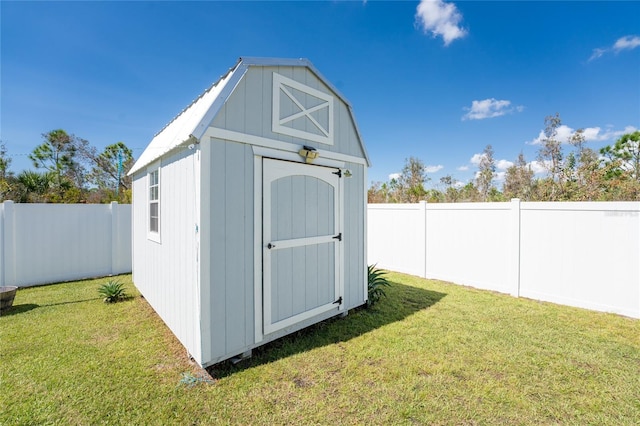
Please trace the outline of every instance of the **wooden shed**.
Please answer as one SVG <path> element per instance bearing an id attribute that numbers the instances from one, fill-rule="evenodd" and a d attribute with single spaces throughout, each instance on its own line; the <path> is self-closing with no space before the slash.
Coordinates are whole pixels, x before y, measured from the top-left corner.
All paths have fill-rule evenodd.
<path id="1" fill-rule="evenodd" d="M 349 102 L 305 59 L 240 58 L 238 62 L 158 133 L 129 172 L 133 177 L 133 281 L 139 290 L 198 363 L 204 367 L 235 356 L 246 355 L 253 348 L 363 304 L 367 301 L 366 244 L 366 179 L 369 162 Z"/>

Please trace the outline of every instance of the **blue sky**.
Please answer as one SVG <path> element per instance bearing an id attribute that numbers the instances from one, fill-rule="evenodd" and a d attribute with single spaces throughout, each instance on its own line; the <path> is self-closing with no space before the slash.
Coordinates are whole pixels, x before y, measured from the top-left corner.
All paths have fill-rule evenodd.
<path id="1" fill-rule="evenodd" d="M 387 181 L 390 175 L 400 171 L 407 157 L 419 157 L 428 167 L 430 186 L 437 186 L 440 176 L 451 175 L 461 183 L 473 179 L 478 155 L 490 143 L 501 173 L 522 151 L 528 161 L 534 161 L 545 116 L 560 113 L 564 126 L 559 134 L 564 137 L 579 128 L 587 128 L 588 145 L 595 149 L 614 142 L 622 133 L 640 128 L 640 1 L 616 2 L 426 1 L 372 1 L 293 2 L 0 2 L 1 25 L 0 136 L 12 157 L 14 173 L 32 167 L 26 155 L 42 142 L 41 133 L 60 128 L 86 139 L 99 148 L 123 140 L 138 156 L 156 133 L 242 56 L 306 57 L 350 100 L 371 160 L 370 181 Z"/>

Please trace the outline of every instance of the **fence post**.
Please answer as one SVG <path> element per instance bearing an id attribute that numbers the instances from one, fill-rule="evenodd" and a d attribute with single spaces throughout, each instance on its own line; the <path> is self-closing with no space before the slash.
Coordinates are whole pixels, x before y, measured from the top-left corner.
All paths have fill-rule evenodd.
<path id="1" fill-rule="evenodd" d="M 14 216 L 14 201 L 6 200 L 3 204 L 2 238 L 0 240 L 2 247 L 0 250 L 0 255 L 2 255 L 0 274 L 0 284 L 4 286 L 9 286 L 16 285 L 15 257 Z"/>
<path id="2" fill-rule="evenodd" d="M 419 238 L 421 241 L 421 247 L 423 251 L 422 262 L 423 260 L 422 275 L 423 278 L 427 278 L 427 264 L 428 260 L 427 255 L 427 226 L 426 219 L 427 205 L 427 201 L 423 200 L 419 202 L 421 214 L 420 215 L 420 221 L 421 221 L 419 229 L 423 231 L 418 233 Z"/>
<path id="3" fill-rule="evenodd" d="M 511 201 L 511 244 L 510 251 L 511 255 L 509 261 L 509 273 L 510 293 L 512 296 L 519 297 L 520 289 L 520 244 L 521 210 L 520 199 L 514 197 Z"/>
<path id="4" fill-rule="evenodd" d="M 119 233 L 118 224 L 118 204 L 115 200 L 110 203 L 111 225 L 111 236 L 110 240 L 111 246 L 111 257 L 110 274 L 114 275 L 117 270 L 118 256 L 118 231 Z"/>

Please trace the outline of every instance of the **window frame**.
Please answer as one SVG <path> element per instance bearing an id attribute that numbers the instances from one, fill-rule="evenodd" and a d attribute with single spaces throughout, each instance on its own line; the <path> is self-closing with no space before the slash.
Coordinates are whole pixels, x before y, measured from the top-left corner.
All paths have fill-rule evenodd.
<path id="1" fill-rule="evenodd" d="M 157 243 L 161 243 L 161 171 L 160 163 L 157 163 L 147 168 L 147 178 L 146 191 L 147 195 L 146 212 L 146 220 L 147 238 Z M 152 229 L 152 218 L 151 207 L 154 203 L 156 206 L 156 229 Z M 153 177 L 155 174 L 155 180 Z"/>

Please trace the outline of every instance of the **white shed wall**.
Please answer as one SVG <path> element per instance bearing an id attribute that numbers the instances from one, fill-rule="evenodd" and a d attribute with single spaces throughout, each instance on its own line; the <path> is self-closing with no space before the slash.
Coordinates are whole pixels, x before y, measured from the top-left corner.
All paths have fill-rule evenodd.
<path id="1" fill-rule="evenodd" d="M 203 301 L 210 312 L 208 327 L 210 335 L 210 355 L 210 359 L 219 359 L 231 354 L 241 353 L 254 343 L 254 235 L 253 202 L 254 198 L 253 171 L 253 155 L 251 146 L 243 144 L 212 139 L 209 143 L 208 169 L 209 179 L 202 187 L 210 189 L 210 201 L 207 209 L 203 208 L 203 215 L 207 215 L 209 222 L 208 228 L 202 230 L 208 233 L 208 255 L 203 251 L 203 262 L 207 262 L 210 276 L 202 278 L 209 283 L 209 300 Z"/>
<path id="2" fill-rule="evenodd" d="M 154 309 L 196 360 L 201 363 L 200 316 L 199 249 L 200 153 L 199 149 L 190 150 L 186 147 L 161 160 L 160 170 L 160 243 L 147 238 L 148 190 L 147 171 L 142 171 L 134 176 L 133 191 L 133 280 L 135 284 Z"/>
<path id="3" fill-rule="evenodd" d="M 362 164 L 347 163 L 346 167 L 352 171 L 353 175 L 344 179 L 344 189 L 345 193 L 344 202 L 344 269 L 345 309 L 351 309 L 365 303 L 368 295 L 366 291 L 367 272 L 366 249 L 365 241 L 366 237 L 366 166 Z"/>

